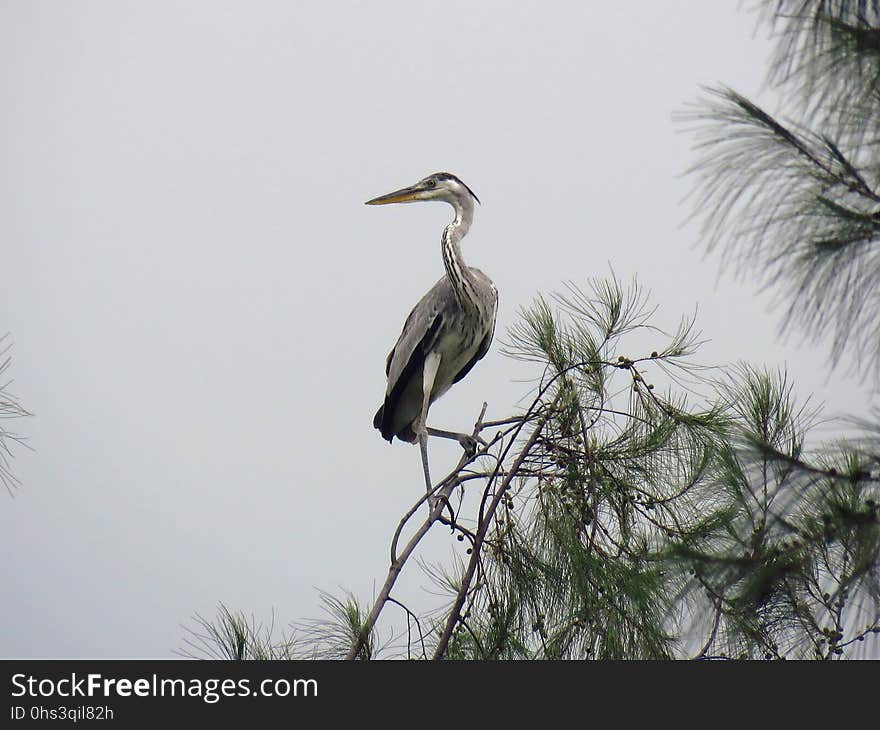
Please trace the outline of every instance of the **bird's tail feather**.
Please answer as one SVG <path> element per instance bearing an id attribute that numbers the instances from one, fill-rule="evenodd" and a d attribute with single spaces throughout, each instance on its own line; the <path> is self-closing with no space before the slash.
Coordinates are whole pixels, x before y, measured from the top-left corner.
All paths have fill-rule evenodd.
<path id="1" fill-rule="evenodd" d="M 383 437 L 391 444 L 394 434 L 387 430 L 388 429 L 388 425 L 384 423 L 384 417 L 385 407 L 383 403 L 376 413 L 373 420 L 373 426 L 381 431 Z"/>

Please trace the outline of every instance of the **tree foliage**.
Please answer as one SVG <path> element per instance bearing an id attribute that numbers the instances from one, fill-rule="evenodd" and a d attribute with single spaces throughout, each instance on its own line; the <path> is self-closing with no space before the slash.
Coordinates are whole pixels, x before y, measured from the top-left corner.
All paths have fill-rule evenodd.
<path id="1" fill-rule="evenodd" d="M 5 380 L 5 375 L 11 363 L 11 357 L 10 353 L 11 345 L 8 341 L 8 335 L 2 335 L 0 339 L 0 483 L 7 491 L 11 495 L 18 486 L 19 481 L 12 467 L 12 460 L 14 456 L 14 447 L 19 446 L 26 446 L 24 437 L 14 431 L 7 429 L 4 423 L 31 415 L 20 403 L 18 399 L 11 391 L 11 381 Z"/>
<path id="2" fill-rule="evenodd" d="M 444 499 L 413 529 L 416 514 L 428 510 L 424 496 L 406 513 L 393 536 L 390 572 L 369 613 L 350 598 L 328 604 L 336 620 L 310 625 L 311 634 L 286 645 L 292 656 L 341 656 L 370 659 L 385 656 L 486 659 L 733 657 L 854 657 L 880 629 L 880 551 L 878 441 L 807 448 L 807 433 L 817 414 L 797 402 L 786 372 L 763 372 L 744 366 L 727 371 L 704 369 L 692 363 L 697 340 L 690 320 L 668 335 L 648 324 L 655 317 L 639 287 L 608 279 L 536 302 L 508 336 L 507 353 L 536 362 L 541 374 L 525 411 L 500 421 L 477 420 L 473 434 L 486 442 L 473 456 L 466 454 L 435 490 Z M 435 566 L 429 573 L 446 596 L 433 611 L 418 616 L 394 596 L 395 581 L 429 529 L 439 521 L 450 528 L 450 543 L 467 549 L 451 566 Z M 407 628 L 380 641 L 379 615 L 391 608 L 405 612 Z"/>
<path id="3" fill-rule="evenodd" d="M 816 341 L 831 342 L 831 363 L 846 363 L 880 377 L 880 156 L 880 13 L 878 3 L 852 0 L 780 0 L 767 6 L 780 37 L 769 77 L 788 110 L 788 119 L 778 118 L 732 89 L 718 86 L 686 117 L 695 123 L 700 157 L 692 172 L 699 178 L 694 201 L 695 214 L 702 216 L 708 248 L 721 248 L 725 261 L 773 286 L 784 311 L 783 328 L 795 325 Z"/>

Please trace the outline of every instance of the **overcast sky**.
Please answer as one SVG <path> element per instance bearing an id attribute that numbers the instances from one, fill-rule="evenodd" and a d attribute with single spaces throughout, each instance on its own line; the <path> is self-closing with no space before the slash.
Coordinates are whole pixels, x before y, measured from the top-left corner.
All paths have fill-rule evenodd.
<path id="1" fill-rule="evenodd" d="M 192 614 L 214 615 L 218 602 L 279 623 L 321 615 L 317 590 L 351 590 L 366 602 L 384 578 L 391 530 L 422 489 L 418 448 L 384 442 L 370 424 L 384 392 L 384 361 L 410 308 L 443 272 L 438 239 L 451 209 L 437 204 L 369 208 L 362 202 L 442 169 L 458 174 L 483 201 L 463 246 L 465 258 L 493 278 L 500 292 L 499 337 L 535 295 L 614 270 L 624 280 L 636 274 L 660 308 L 656 323 L 670 328 L 696 308 L 706 343 L 700 360 L 788 366 L 799 392 L 842 412 L 866 413 L 869 390 L 826 369 L 825 351 L 779 339 L 771 297 L 718 272 L 718 258 L 704 256 L 696 225 L 685 225 L 691 141 L 672 117 L 699 94 L 700 85 L 721 82 L 773 105 L 762 87 L 769 45 L 755 18 L 732 2 L 415 2 L 168 2 L 0 0 L 0 273 L 0 329 L 14 341 L 13 390 L 35 417 L 17 425 L 35 451 L 18 451 L 15 467 L 23 485 L 12 499 L 0 492 L 0 575 L 3 597 L 0 655 L 7 657 L 166 657 L 181 646 Z M 496 344 L 484 360 L 431 410 L 434 425 L 467 429 L 487 399 L 490 418 L 508 415 L 525 391 L 522 366 L 502 357 Z M 402 596 L 418 605 L 429 586 L 413 565 Z M 435 474 L 456 460 L 455 445 L 431 445 Z M 432 537 L 426 557 L 448 555 L 449 535 Z"/>

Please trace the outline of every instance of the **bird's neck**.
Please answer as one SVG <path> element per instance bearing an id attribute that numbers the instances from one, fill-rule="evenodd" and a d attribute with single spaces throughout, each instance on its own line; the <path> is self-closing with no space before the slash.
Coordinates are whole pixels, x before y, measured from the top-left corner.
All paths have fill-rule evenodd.
<path id="1" fill-rule="evenodd" d="M 458 234 L 459 240 L 465 236 L 469 230 L 473 221 L 475 208 L 473 198 L 467 197 L 456 201 L 452 204 L 455 211 L 455 220 L 446 228 L 453 227 Z"/>
<path id="2" fill-rule="evenodd" d="M 456 217 L 444 230 L 441 240 L 443 262 L 457 300 L 462 307 L 469 309 L 478 308 L 480 304 L 473 281 L 473 277 L 464 261 L 461 253 L 460 242 L 469 229 L 473 220 L 474 210 L 474 205 L 472 201 L 467 200 L 454 204 Z"/>

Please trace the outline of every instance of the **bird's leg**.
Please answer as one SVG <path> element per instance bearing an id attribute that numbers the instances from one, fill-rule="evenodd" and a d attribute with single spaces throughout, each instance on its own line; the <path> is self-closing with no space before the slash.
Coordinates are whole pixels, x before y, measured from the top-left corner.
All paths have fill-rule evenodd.
<path id="1" fill-rule="evenodd" d="M 415 430 L 419 442 L 427 493 L 429 494 L 428 504 L 431 511 L 433 511 L 436 499 L 431 494 L 433 487 L 429 470 L 427 447 L 428 429 L 426 425 L 427 414 L 434 382 L 440 364 L 441 354 L 432 351 L 425 358 L 423 369 L 423 397 L 422 408 L 417 428 Z"/>
<path id="2" fill-rule="evenodd" d="M 438 429 L 426 426 L 427 435 L 437 437 L 458 441 L 464 450 L 469 456 L 473 456 L 476 452 L 478 444 L 486 445 L 486 441 L 479 437 L 475 437 L 469 434 Z"/>

